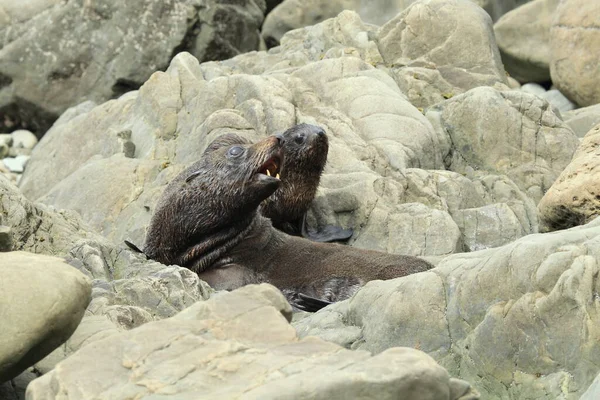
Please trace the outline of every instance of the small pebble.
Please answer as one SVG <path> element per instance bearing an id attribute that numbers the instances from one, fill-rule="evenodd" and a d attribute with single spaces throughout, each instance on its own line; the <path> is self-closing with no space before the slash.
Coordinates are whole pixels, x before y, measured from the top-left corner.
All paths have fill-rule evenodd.
<path id="1" fill-rule="evenodd" d="M 26 164 L 31 156 L 22 155 L 15 157 L 7 157 L 2 160 L 5 166 L 12 172 L 19 173 L 23 172 Z"/>
<path id="2" fill-rule="evenodd" d="M 521 91 L 532 94 L 540 96 L 546 92 L 545 88 L 542 86 L 536 83 L 527 83 L 523 85 L 522 85 L 520 89 Z"/>
<path id="3" fill-rule="evenodd" d="M 33 149 L 38 141 L 37 137 L 31 132 L 27 130 L 17 130 L 11 133 L 13 141 L 13 147 L 18 148 Z"/>

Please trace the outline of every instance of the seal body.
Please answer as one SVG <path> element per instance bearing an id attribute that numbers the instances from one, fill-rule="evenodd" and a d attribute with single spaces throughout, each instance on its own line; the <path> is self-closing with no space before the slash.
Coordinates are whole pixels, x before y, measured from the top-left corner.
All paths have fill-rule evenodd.
<path id="1" fill-rule="evenodd" d="M 217 279 L 213 279 L 214 271 L 198 275 L 216 289 L 235 289 L 240 279 L 235 282 L 224 278 L 228 269 L 233 273 L 246 275 L 245 281 L 269 282 L 281 290 L 292 304 L 296 302 L 300 293 L 329 302 L 334 302 L 349 298 L 368 281 L 392 279 L 432 269 L 433 265 L 426 261 L 417 257 L 360 249 L 333 243 L 316 243 L 303 238 L 292 236 L 273 228 L 269 220 L 257 214 L 253 222 L 253 227 L 248 232 L 245 240 L 241 241 L 227 252 L 227 261 L 216 266 L 220 274 Z"/>
<path id="2" fill-rule="evenodd" d="M 320 230 L 309 229 L 306 222 L 306 215 L 316 194 L 322 174 L 326 164 L 329 146 L 328 138 L 324 130 L 317 126 L 306 124 L 299 124 L 289 129 L 282 134 L 284 140 L 283 149 L 285 155 L 281 175 L 281 184 L 274 194 L 265 200 L 261 206 L 261 213 L 272 221 L 274 227 L 291 235 L 302 236 L 314 241 L 322 242 L 347 240 L 352 236 L 353 230 L 339 227 L 327 226 Z"/>
<path id="3" fill-rule="evenodd" d="M 166 264 L 175 264 L 192 269 L 215 289 L 231 290 L 250 283 L 268 282 L 282 290 L 293 305 L 301 293 L 328 302 L 343 300 L 355 293 L 365 282 L 376 279 L 389 279 L 427 270 L 434 266 L 419 258 L 359 249 L 330 243 L 316 243 L 300 237 L 291 236 L 274 228 L 270 220 L 258 212 L 259 205 L 279 188 L 282 182 L 277 178 L 284 158 L 281 137 L 270 137 L 252 145 L 238 136 L 230 134 L 219 138 L 210 144 L 200 160 L 178 176 L 167 187 L 157 206 L 149 227 L 144 252 L 150 258 Z"/>
<path id="4" fill-rule="evenodd" d="M 199 272 L 204 270 L 222 257 L 226 251 L 243 239 L 254 217 L 261 202 L 268 197 L 279 187 L 280 181 L 277 177 L 283 158 L 281 137 L 272 136 L 254 145 L 237 135 L 229 134 L 220 137 L 211 143 L 205 151 L 202 158 L 177 176 L 166 188 L 158 203 L 150 222 L 143 251 L 147 257 L 165 264 L 176 264 Z"/>

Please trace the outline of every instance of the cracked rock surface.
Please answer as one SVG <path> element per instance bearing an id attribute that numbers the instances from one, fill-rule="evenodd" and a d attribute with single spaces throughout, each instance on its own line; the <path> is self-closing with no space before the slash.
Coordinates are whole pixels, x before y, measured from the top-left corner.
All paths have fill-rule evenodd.
<path id="1" fill-rule="evenodd" d="M 17 0 L 9 0 L 0 5 L 0 108 L 0 130 L 17 125 L 31 130 L 41 136 L 64 110 L 86 100 L 102 102 L 138 88 L 155 71 L 164 69 L 177 51 L 188 50 L 202 60 L 225 59 L 244 52 L 258 49 L 260 41 L 259 30 L 264 17 L 265 5 L 264 0 L 212 0 L 200 2 L 195 0 L 147 0 L 128 2 L 111 0 L 95 2 L 81 0 L 24 2 Z"/>
<path id="2" fill-rule="evenodd" d="M 184 398 L 229 398 L 250 399 L 309 398 L 313 399 L 354 398 L 360 393 L 379 399 L 431 399 L 466 400 L 480 398 L 467 382 L 453 378 L 430 357 L 418 350 L 407 348 L 392 348 L 373 356 L 367 351 L 350 351 L 317 338 L 297 339 L 295 330 L 289 324 L 292 309 L 281 293 L 271 285 L 249 285 L 235 291 L 216 294 L 207 301 L 197 303 L 171 318 L 146 324 L 138 328 L 109 337 L 87 346 L 66 360 L 58 364 L 55 369 L 30 384 L 27 390 L 27 399 L 75 398 L 80 399 L 108 398 L 117 400 L 152 396 Z"/>
<path id="3" fill-rule="evenodd" d="M 351 299 L 328 307 L 295 323 L 300 337 L 317 336 L 349 348 L 366 350 L 377 353 L 394 346 L 406 346 L 420 349 L 433 357 L 452 374 L 472 383 L 485 399 L 578 399 L 593 381 L 600 369 L 600 218 L 586 225 L 555 233 L 530 235 L 502 247 L 445 257 L 434 270 L 393 280 L 370 282 Z"/>

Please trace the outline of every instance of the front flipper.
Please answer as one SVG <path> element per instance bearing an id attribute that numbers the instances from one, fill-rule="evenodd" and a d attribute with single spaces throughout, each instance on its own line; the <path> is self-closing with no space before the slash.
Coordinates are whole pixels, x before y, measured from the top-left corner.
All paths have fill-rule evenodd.
<path id="1" fill-rule="evenodd" d="M 308 312 L 315 312 L 333 303 L 328 301 L 308 296 L 302 293 L 298 293 L 297 298 L 292 305 L 300 310 Z"/>
<path id="2" fill-rule="evenodd" d="M 131 242 L 127 240 L 124 240 L 124 243 L 132 250 L 137 253 L 139 253 L 143 254 L 148 258 L 146 254 L 134 244 Z"/>
<path id="3" fill-rule="evenodd" d="M 353 229 L 345 229 L 341 227 L 337 226 L 329 225 L 325 226 L 322 230 L 318 231 L 309 228 L 307 222 L 306 213 L 301 220 L 301 229 L 300 227 L 301 236 L 312 241 L 319 242 L 325 242 L 346 241 L 352 237 L 353 233 Z"/>

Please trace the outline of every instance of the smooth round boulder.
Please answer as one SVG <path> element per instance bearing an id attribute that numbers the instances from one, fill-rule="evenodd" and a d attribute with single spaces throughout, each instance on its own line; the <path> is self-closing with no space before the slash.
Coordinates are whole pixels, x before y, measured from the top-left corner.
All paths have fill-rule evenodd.
<path id="1" fill-rule="evenodd" d="M 0 383 L 11 379 L 44 357 L 67 340 L 77 327 L 91 298 L 91 281 L 83 274 L 60 258 L 23 252 L 0 253 L 0 319 L 2 326 L 0 333 Z"/>
<path id="2" fill-rule="evenodd" d="M 552 81 L 559 90 L 569 98 L 581 106 L 587 106 L 600 103 L 600 28 L 600 2 L 587 0 L 560 1 L 551 29 L 550 36 L 551 55 L 550 70 Z"/>

